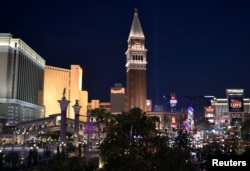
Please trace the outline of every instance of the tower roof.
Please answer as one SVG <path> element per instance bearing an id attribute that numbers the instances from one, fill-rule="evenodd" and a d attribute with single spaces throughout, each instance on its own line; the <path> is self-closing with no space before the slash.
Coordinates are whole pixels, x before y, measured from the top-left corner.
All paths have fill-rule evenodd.
<path id="1" fill-rule="evenodd" d="M 142 29 L 138 15 L 137 9 L 135 7 L 134 19 L 133 17 L 132 25 L 130 30 L 129 39 L 132 37 L 144 38 L 144 34 Z"/>

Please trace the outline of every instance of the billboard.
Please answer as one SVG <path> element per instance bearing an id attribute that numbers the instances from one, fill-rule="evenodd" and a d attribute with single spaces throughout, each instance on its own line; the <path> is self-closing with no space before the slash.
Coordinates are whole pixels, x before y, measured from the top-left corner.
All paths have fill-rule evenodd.
<path id="1" fill-rule="evenodd" d="M 243 96 L 229 96 L 228 99 L 229 112 L 244 112 L 244 101 Z"/>
<path id="2" fill-rule="evenodd" d="M 209 107 L 205 107 L 205 112 L 208 113 L 214 113 L 214 108 L 210 106 Z"/>

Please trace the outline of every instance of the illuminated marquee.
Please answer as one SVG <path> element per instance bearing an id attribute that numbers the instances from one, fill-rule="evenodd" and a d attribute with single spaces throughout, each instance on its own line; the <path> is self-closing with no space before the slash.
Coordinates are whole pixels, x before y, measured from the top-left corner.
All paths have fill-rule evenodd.
<path id="1" fill-rule="evenodd" d="M 125 89 L 123 88 L 119 89 L 111 89 L 111 93 L 114 94 L 124 94 L 125 93 Z"/>
<path id="2" fill-rule="evenodd" d="M 170 97 L 171 96 L 169 103 L 170 102 L 171 107 L 175 107 L 177 103 L 177 99 L 176 98 L 175 93 L 171 93 Z"/>
<path id="3" fill-rule="evenodd" d="M 244 90 L 242 89 L 228 89 L 226 90 L 227 94 L 243 94 L 244 92 Z"/>
<path id="4" fill-rule="evenodd" d="M 227 98 L 229 99 L 228 100 L 229 112 L 244 112 L 244 101 L 242 96 L 238 97 L 240 96 L 231 96 Z"/>
<path id="5" fill-rule="evenodd" d="M 213 113 L 214 111 L 214 107 L 213 109 L 210 105 L 209 107 L 206 107 L 205 110 L 207 113 Z"/>
<path id="6" fill-rule="evenodd" d="M 171 104 L 176 104 L 177 102 L 178 101 L 174 99 L 173 101 L 171 98 L 170 103 Z"/>

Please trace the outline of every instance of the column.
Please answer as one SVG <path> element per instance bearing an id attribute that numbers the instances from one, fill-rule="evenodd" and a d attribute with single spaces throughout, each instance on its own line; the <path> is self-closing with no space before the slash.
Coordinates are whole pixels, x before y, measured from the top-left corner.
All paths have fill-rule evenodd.
<path id="1" fill-rule="evenodd" d="M 66 143 L 66 118 L 68 103 L 69 105 L 70 101 L 66 100 L 65 93 L 66 89 L 64 89 L 63 94 L 63 96 L 61 100 L 58 100 L 59 104 L 60 104 L 61 112 L 61 117 L 60 132 L 60 141 L 64 143 Z"/>
<path id="2" fill-rule="evenodd" d="M 74 106 L 72 106 L 74 110 L 75 114 L 74 127 L 74 146 L 77 147 L 79 146 L 79 118 L 80 114 L 79 114 L 81 107 L 78 102 L 80 101 L 76 100 L 76 102 Z"/>

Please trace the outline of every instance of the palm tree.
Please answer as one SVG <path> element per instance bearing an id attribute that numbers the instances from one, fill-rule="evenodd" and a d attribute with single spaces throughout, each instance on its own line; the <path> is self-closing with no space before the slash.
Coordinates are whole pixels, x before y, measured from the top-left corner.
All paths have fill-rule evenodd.
<path id="1" fill-rule="evenodd" d="M 92 110 L 91 109 L 90 116 L 97 118 L 96 119 L 96 120 L 98 131 L 98 144 L 100 141 L 100 134 L 101 130 L 100 127 L 100 123 L 103 123 L 104 122 L 105 110 L 105 109 L 100 108 L 96 108 Z"/>
<path id="2" fill-rule="evenodd" d="M 110 125 L 114 124 L 115 123 L 115 119 L 113 115 L 109 112 L 105 112 L 103 116 L 102 125 L 103 123 L 105 127 L 105 131 L 104 131 L 107 135 L 109 133 Z"/>

